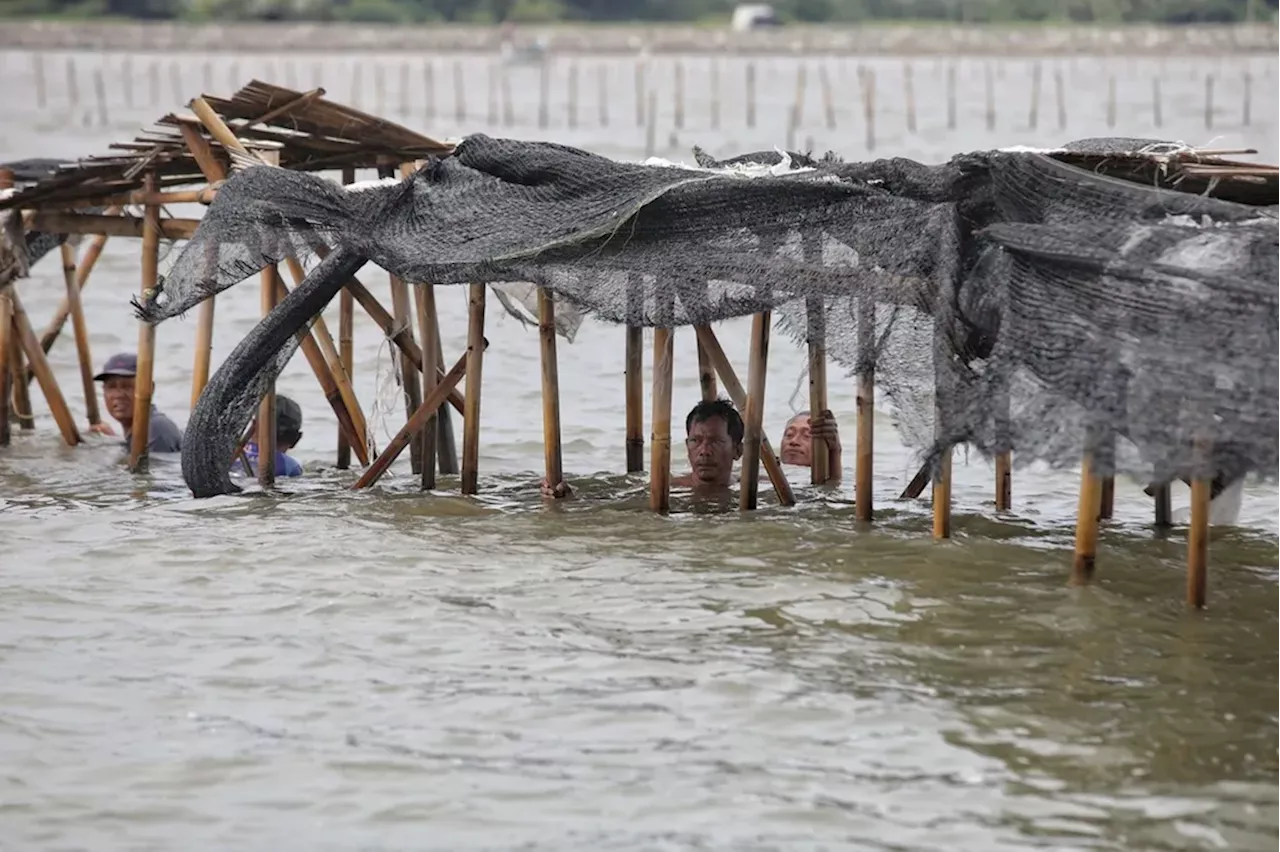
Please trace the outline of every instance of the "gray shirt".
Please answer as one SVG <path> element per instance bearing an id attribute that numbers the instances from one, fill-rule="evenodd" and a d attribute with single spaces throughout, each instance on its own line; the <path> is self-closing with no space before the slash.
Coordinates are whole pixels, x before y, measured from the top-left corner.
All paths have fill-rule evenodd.
<path id="1" fill-rule="evenodd" d="M 148 452 L 181 452 L 182 431 L 176 424 L 153 405 L 151 409 L 148 434 Z M 126 432 L 124 436 L 124 445 L 129 446 L 131 442 L 131 432 Z"/>

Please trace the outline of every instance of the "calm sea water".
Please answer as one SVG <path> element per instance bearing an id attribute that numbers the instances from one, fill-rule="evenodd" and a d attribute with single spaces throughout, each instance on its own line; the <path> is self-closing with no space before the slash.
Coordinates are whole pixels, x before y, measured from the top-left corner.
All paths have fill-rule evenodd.
<path id="1" fill-rule="evenodd" d="M 482 417 L 481 496 L 462 499 L 451 477 L 432 495 L 418 493 L 405 455 L 379 487 L 355 496 L 345 489 L 358 473 L 333 470 L 336 424 L 302 357 L 294 359 L 278 384 L 304 408 L 303 481 L 282 482 L 278 492 L 193 501 L 173 460 L 138 478 L 122 470 L 111 438 L 65 448 L 35 388 L 36 430 L 19 432 L 0 458 L 0 849 L 834 849 L 1273 849 L 1277 830 L 1277 488 L 1251 484 L 1237 526 L 1212 530 L 1209 610 L 1184 610 L 1185 530 L 1154 538 L 1150 504 L 1134 482 L 1117 483 L 1117 520 L 1103 532 L 1096 585 L 1068 588 L 1077 472 L 1017 469 L 1012 515 L 994 515 L 991 468 L 957 454 L 955 539 L 931 541 L 927 505 L 894 500 L 915 469 L 885 410 L 877 416 L 877 525 L 861 530 L 851 522 L 854 383 L 833 368 L 830 397 L 849 449 L 843 489 L 781 510 L 766 489 L 758 513 L 698 513 L 678 495 L 670 518 L 648 514 L 644 475 L 623 475 L 623 333 L 589 320 L 560 353 L 565 469 L 580 498 L 549 507 L 536 494 L 542 464 L 537 339 L 490 301 Z M 0 54 L 6 96 L 0 158 L 101 153 L 202 88 L 222 94 L 251 75 L 305 87 L 321 80 L 335 98 L 377 109 L 406 124 L 445 138 L 474 130 L 571 142 L 618 157 L 644 156 L 647 131 L 635 121 L 633 61 L 580 59 L 578 126 L 569 128 L 567 62 L 555 64 L 546 127 L 538 127 L 538 71 L 512 70 L 514 125 L 488 122 L 488 58 L 462 57 L 466 115 L 456 115 L 450 59 L 435 59 L 433 112 L 421 96 L 423 57 L 362 58 L 357 82 L 349 57 L 73 55 L 77 102 L 71 103 L 66 56 L 44 55 L 44 109 L 38 105 L 31 54 Z M 1045 61 L 1037 128 L 1030 128 L 1030 62 L 992 64 L 995 129 L 986 128 L 983 64 L 960 61 L 956 129 L 947 129 L 946 62 L 914 61 L 915 133 L 906 128 L 901 61 L 877 60 L 876 149 L 868 153 L 854 57 L 825 60 L 838 126 L 827 127 L 814 59 L 797 139 L 853 157 L 901 155 L 936 162 L 958 151 L 1004 144 L 1050 144 L 1091 135 L 1158 135 L 1276 155 L 1276 58 Z M 684 127 L 676 127 L 672 60 L 654 60 L 647 79 L 657 88 L 653 153 L 687 160 L 692 143 L 721 156 L 785 143 L 796 61 L 759 61 L 759 122 L 745 126 L 742 61 L 722 61 L 721 123 L 713 129 L 708 61 L 686 58 Z M 137 344 L 127 298 L 139 287 L 138 242 L 112 240 L 84 294 L 95 362 Z M 387 346 L 370 320 L 356 314 L 356 389 L 384 445 L 401 419 Z M 156 402 L 181 424 L 188 414 L 195 315 L 159 327 Z M 806 405 L 803 353 L 777 333 L 771 356 L 765 428 L 776 436 L 790 411 Z M 257 285 L 250 281 L 219 299 L 214 366 L 258 320 Z M 39 329 L 61 297 L 58 262 L 47 258 L 19 287 Z M 447 362 L 461 354 L 466 331 L 463 291 L 439 292 Z M 693 334 L 676 334 L 676 412 L 698 399 Z M 83 416 L 70 331 L 51 353 L 64 393 Z M 745 373 L 747 320 L 717 327 L 730 358 Z M 607 127 L 598 115 L 596 67 L 606 67 Z M 1213 128 L 1204 127 L 1205 75 L 1215 74 Z M 1066 128 L 1058 130 L 1054 70 L 1063 73 Z M 385 274 L 369 266 L 362 276 L 389 306 Z M 1152 80 L 1161 80 L 1163 128 L 1154 128 Z M 1108 127 L 1108 79 L 1116 76 L 1116 126 Z M 106 124 L 95 96 L 95 68 L 102 73 Z M 1244 125 L 1245 72 L 1252 97 Z"/>

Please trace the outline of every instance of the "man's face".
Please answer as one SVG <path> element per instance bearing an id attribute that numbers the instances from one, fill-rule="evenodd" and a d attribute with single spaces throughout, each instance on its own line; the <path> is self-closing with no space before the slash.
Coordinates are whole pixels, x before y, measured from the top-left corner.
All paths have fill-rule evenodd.
<path id="1" fill-rule="evenodd" d="M 783 434 L 781 452 L 781 461 L 786 464 L 810 466 L 812 454 L 811 431 L 811 424 L 809 415 L 799 415 L 789 422 Z"/>
<path id="2" fill-rule="evenodd" d="M 104 379 L 103 386 L 104 403 L 109 414 L 119 422 L 124 423 L 132 422 L 133 417 L 134 398 L 135 390 L 135 381 L 134 377 L 116 376 L 109 376 Z"/>
<path id="3" fill-rule="evenodd" d="M 731 480 L 733 463 L 741 454 L 741 443 L 735 443 L 729 434 L 726 421 L 718 416 L 703 421 L 693 423 L 689 430 L 686 442 L 694 485 L 706 485 L 727 486 Z"/>

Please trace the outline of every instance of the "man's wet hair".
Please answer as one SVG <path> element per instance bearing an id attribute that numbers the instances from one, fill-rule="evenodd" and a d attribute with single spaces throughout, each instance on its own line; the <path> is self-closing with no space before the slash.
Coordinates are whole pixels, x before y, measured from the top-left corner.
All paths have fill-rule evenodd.
<path id="1" fill-rule="evenodd" d="M 717 417 L 725 421 L 730 438 L 736 445 L 744 440 L 744 424 L 739 414 L 730 401 L 723 399 L 701 401 L 691 409 L 686 418 L 686 434 L 690 431 L 693 424 L 706 421 Z"/>

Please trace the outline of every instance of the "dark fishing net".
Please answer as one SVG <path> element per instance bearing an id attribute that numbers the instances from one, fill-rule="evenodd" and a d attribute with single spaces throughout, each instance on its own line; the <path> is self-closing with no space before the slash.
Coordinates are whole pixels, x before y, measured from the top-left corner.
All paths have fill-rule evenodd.
<path id="1" fill-rule="evenodd" d="M 715 161 L 698 151 L 700 169 L 620 163 L 567 146 L 476 137 L 461 142 L 453 157 L 432 160 L 402 184 L 349 191 L 313 175 L 266 167 L 249 168 L 229 179 L 155 297 L 138 308 L 152 322 L 174 315 L 282 258 L 323 245 L 374 263 L 411 282 L 534 282 L 601 320 L 645 326 L 694 325 L 770 310 L 797 342 L 821 331 L 830 357 L 851 372 L 871 368 L 893 407 L 903 438 L 927 457 L 946 445 L 965 443 L 986 454 L 1012 448 L 1018 460 L 1074 466 L 1089 442 L 1103 470 L 1164 479 L 1191 470 L 1200 438 L 1211 438 L 1219 470 L 1273 473 L 1277 465 L 1277 231 L 1275 203 L 1262 207 L 1106 177 L 1035 152 L 979 152 L 933 167 L 898 158 L 857 164 L 772 152 Z M 245 361 L 223 364 L 242 386 L 217 428 L 248 422 L 277 352 L 244 347 Z M 1147 140 L 1089 140 L 1072 147 L 1096 155 L 1133 155 Z"/>

